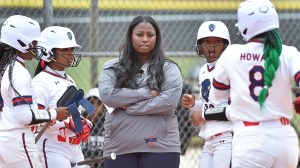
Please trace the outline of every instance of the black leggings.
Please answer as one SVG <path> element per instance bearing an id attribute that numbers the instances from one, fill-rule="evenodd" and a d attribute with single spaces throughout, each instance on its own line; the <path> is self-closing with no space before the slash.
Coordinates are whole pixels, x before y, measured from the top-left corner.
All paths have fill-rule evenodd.
<path id="1" fill-rule="evenodd" d="M 117 155 L 117 156 L 116 160 L 108 160 L 104 161 L 104 168 L 179 168 L 180 160 L 180 154 L 178 153 L 133 153 L 129 154 Z"/>

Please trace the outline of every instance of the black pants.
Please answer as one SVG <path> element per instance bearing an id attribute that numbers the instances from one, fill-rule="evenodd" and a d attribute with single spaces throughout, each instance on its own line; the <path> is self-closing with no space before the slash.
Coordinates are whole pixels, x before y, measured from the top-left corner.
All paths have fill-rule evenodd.
<path id="1" fill-rule="evenodd" d="M 133 153 L 129 154 L 117 155 L 117 156 L 116 160 L 108 160 L 104 161 L 104 168 L 179 168 L 180 160 L 180 154 L 178 153 Z"/>

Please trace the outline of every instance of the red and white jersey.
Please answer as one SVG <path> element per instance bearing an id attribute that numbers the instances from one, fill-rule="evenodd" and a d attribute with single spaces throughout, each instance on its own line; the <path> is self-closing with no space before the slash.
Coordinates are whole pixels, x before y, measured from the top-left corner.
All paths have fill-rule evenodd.
<path id="1" fill-rule="evenodd" d="M 234 121 L 247 121 L 252 122 L 274 120 L 279 119 L 283 117 L 291 119 L 293 114 L 292 100 L 291 83 L 294 80 L 299 87 L 300 73 L 300 54 L 295 47 L 287 46 L 283 45 L 281 57 L 279 57 L 280 61 L 278 69 L 275 74 L 275 78 L 272 83 L 272 85 L 268 90 L 268 95 L 266 99 L 264 108 L 261 110 L 257 100 L 258 100 L 258 96 L 261 89 L 264 85 L 263 76 L 264 70 L 264 59 L 263 50 L 264 46 L 262 41 L 257 40 L 244 44 L 237 44 L 228 46 L 218 61 L 214 74 L 213 86 L 212 94 L 218 99 L 230 96 L 231 100 L 231 109 L 230 118 Z"/>
<path id="2" fill-rule="evenodd" d="M 1 85 L 1 97 L 2 99 L 0 111 L 0 131 L 24 131 L 21 129 L 30 129 L 31 125 L 27 125 L 32 122 L 32 114 L 30 109 L 32 105 L 33 101 L 31 92 L 30 87 L 32 78 L 28 71 L 25 67 L 23 58 L 17 57 L 14 65 L 12 71 L 12 77 L 11 81 L 13 86 L 20 95 L 16 94 L 12 87 L 9 78 L 9 64 L 6 69 L 2 78 Z M 51 115 L 56 116 L 57 115 Z"/>
<path id="3" fill-rule="evenodd" d="M 199 92 L 200 101 L 202 101 L 202 111 L 205 111 L 207 108 L 224 107 L 228 105 L 228 97 L 220 101 L 216 104 L 214 103 L 210 100 L 211 96 L 210 93 L 212 86 L 212 80 L 216 62 L 212 62 L 214 63 L 208 63 L 203 65 L 200 70 L 199 76 L 200 94 Z M 201 123 L 201 129 L 199 135 L 201 137 L 205 139 L 207 139 L 214 135 L 225 132 L 229 131 L 233 131 L 233 126 L 232 122 L 228 121 L 227 122 L 223 121 L 208 121 Z"/>
<path id="4" fill-rule="evenodd" d="M 57 102 L 61 97 L 70 85 L 71 86 L 75 86 L 75 83 L 73 79 L 69 76 L 65 74 L 65 71 L 56 71 L 51 69 L 50 67 L 46 66 L 45 70 L 44 70 L 38 74 L 33 78 L 31 87 L 33 95 L 34 100 L 37 102 L 39 110 L 40 109 L 48 109 L 48 108 L 52 109 L 57 107 Z M 62 134 L 65 134 L 66 132 L 66 136 L 73 136 L 76 134 L 71 131 L 67 129 L 59 129 L 66 126 L 65 125 L 63 121 L 56 121 L 56 124 L 55 124 L 48 129 L 47 129 L 43 135 L 43 137 L 53 140 L 57 140 L 57 136 L 62 132 L 59 131 L 67 131 Z M 69 118 L 65 120 L 65 121 L 69 123 Z"/>

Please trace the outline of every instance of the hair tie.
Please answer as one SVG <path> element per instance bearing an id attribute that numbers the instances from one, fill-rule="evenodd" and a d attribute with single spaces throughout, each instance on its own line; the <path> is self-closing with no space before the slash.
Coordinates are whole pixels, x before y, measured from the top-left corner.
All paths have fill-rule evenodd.
<path id="1" fill-rule="evenodd" d="M 44 60 L 41 59 L 41 68 L 44 69 L 45 69 L 46 64 Z"/>

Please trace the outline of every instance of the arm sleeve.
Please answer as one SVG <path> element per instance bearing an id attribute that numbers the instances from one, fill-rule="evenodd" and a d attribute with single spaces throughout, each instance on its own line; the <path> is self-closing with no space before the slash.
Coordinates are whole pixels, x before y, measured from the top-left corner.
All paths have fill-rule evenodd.
<path id="1" fill-rule="evenodd" d="M 17 70 L 14 68 L 13 76 L 12 77 L 12 81 L 13 85 L 16 90 L 20 95 L 19 95 L 12 89 L 11 89 L 13 97 L 13 98 L 22 96 L 31 97 L 31 100 L 32 100 L 31 88 L 31 81 L 32 83 L 31 77 L 28 71 L 23 71 L 23 73 L 18 72 L 14 71 Z M 32 102 L 33 101 L 28 101 L 28 103 L 23 104 L 14 106 L 14 108 L 16 112 L 16 114 L 14 115 L 17 122 L 22 125 L 29 125 L 32 121 L 33 119 L 33 115 L 31 109 Z M 56 111 L 54 115 L 53 112 L 54 111 L 50 112 L 51 117 L 55 117 L 56 119 Z"/>
<path id="2" fill-rule="evenodd" d="M 44 83 L 38 80 L 33 79 L 32 82 L 31 86 L 31 90 L 33 98 L 33 103 L 38 105 L 38 109 L 42 109 L 47 107 L 45 107 L 48 103 L 49 92 L 46 86 L 48 85 L 42 84 Z"/>
<path id="3" fill-rule="evenodd" d="M 116 76 L 114 73 L 112 68 L 105 68 L 100 75 L 99 80 L 99 84 L 100 98 L 103 103 L 110 107 L 116 108 L 119 107 L 123 107 L 143 100 L 148 99 L 153 97 L 150 90 L 145 88 L 134 89 L 122 88 L 116 88 L 114 87 L 116 82 Z"/>
<path id="4" fill-rule="evenodd" d="M 216 67 L 214 71 L 213 80 L 213 86 L 211 89 L 211 94 L 210 98 L 213 103 L 216 104 L 220 104 L 219 100 L 222 101 L 226 100 L 229 96 L 230 98 L 230 83 L 226 69 L 226 65 L 225 61 L 226 55 L 225 56 L 226 49 L 219 59 L 216 65 Z"/>
<path id="5" fill-rule="evenodd" d="M 127 113 L 131 115 L 139 115 L 160 114 L 166 114 L 173 113 L 175 110 L 180 99 L 182 92 L 182 87 L 183 83 L 181 73 L 178 67 L 174 63 L 166 62 L 164 68 L 165 81 L 163 83 L 161 87 L 161 91 L 159 96 L 149 99 L 133 104 L 129 105 L 126 110 Z"/>
<path id="6" fill-rule="evenodd" d="M 48 109 L 44 106 L 48 104 L 48 96 L 49 92 L 46 86 L 48 86 L 42 82 L 38 80 L 32 80 L 31 85 L 31 91 L 33 99 L 34 106 L 38 106 L 33 108 L 36 108 L 41 109 L 45 108 Z M 56 119 L 57 115 L 57 114 L 56 110 L 52 109 L 49 109 L 50 114 L 51 116 L 51 120 L 52 120 Z M 41 106 L 43 107 L 40 107 Z"/>

